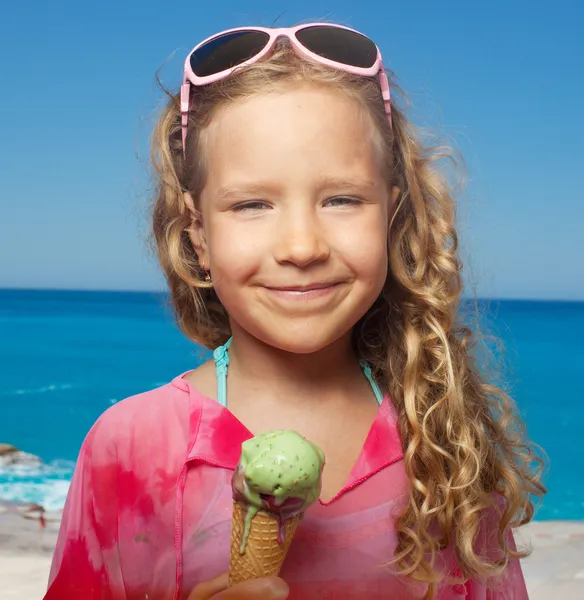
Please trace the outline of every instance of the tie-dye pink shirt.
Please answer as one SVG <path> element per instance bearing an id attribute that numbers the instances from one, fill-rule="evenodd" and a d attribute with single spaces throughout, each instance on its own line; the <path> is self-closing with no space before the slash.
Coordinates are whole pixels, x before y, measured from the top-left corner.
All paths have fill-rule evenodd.
<path id="1" fill-rule="evenodd" d="M 230 480 L 240 454 L 241 443 L 252 436 L 248 429 L 220 404 L 199 394 L 181 375 L 165 386 L 127 399 L 111 407 L 98 420 L 84 440 L 68 497 L 51 570 L 46 600 L 185 600 L 195 585 L 228 570 L 232 504 Z M 426 587 L 400 578 L 386 564 L 393 555 L 396 543 L 394 521 L 407 499 L 408 488 L 394 410 L 387 396 L 383 401 L 360 454 L 344 488 L 329 503 L 318 502 L 308 509 L 299 527 L 280 575 L 290 584 L 290 600 L 342 599 L 407 600 L 422 597 Z M 451 578 L 440 587 L 439 600 L 525 600 L 527 593 L 518 560 L 512 560 L 504 577 L 487 588 L 478 582 L 452 583 Z M 478 544 L 485 549 L 494 548 L 496 523 L 487 517 Z M 445 575 L 458 574 L 451 550 L 445 550 L 440 560 Z"/>

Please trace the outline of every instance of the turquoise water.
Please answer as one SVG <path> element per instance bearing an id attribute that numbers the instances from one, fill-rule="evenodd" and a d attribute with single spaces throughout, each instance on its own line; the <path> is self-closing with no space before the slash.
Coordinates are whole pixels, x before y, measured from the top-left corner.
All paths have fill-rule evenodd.
<path id="1" fill-rule="evenodd" d="M 85 434 L 100 413 L 122 398 L 157 386 L 200 363 L 208 354 L 184 338 L 173 324 L 171 315 L 163 307 L 163 296 L 151 293 L 32 291 L 0 290 L 0 442 L 8 442 L 43 459 L 46 464 L 40 467 L 0 468 L 0 498 L 43 502 L 50 508 L 59 508 L 63 502 L 78 450 Z M 551 467 L 545 481 L 550 490 L 536 517 L 540 519 L 584 519 L 584 448 L 581 431 L 584 418 L 584 303 L 492 301 L 480 304 L 487 313 L 483 320 L 503 340 L 508 371 L 506 381 L 527 423 L 530 435 L 549 455 Z"/>

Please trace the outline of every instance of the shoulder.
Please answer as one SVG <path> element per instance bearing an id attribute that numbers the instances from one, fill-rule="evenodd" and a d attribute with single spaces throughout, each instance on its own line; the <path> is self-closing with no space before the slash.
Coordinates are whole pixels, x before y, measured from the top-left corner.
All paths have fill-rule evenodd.
<path id="1" fill-rule="evenodd" d="M 203 363 L 195 369 L 190 371 L 184 375 L 184 379 L 180 378 L 175 379 L 176 385 L 184 385 L 186 381 L 191 388 L 199 395 L 216 400 L 217 384 L 216 368 L 212 359 Z"/>
<path id="2" fill-rule="evenodd" d="M 155 444 L 163 438 L 188 436 L 191 387 L 180 375 L 169 382 L 157 388 L 133 395 L 118 402 L 110 407 L 100 415 L 86 436 L 82 450 L 97 446 L 103 450 L 107 448 L 117 453 L 137 444 Z"/>

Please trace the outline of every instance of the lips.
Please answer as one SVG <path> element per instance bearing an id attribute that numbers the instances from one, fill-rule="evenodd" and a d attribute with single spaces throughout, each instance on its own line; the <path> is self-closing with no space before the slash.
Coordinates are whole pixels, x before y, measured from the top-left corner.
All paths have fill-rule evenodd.
<path id="1" fill-rule="evenodd" d="M 344 287 L 342 282 L 338 281 L 320 281 L 302 285 L 270 286 L 264 286 L 265 290 L 270 297 L 277 301 L 290 302 L 328 302 L 333 298 L 337 297 L 338 291 Z"/>
<path id="2" fill-rule="evenodd" d="M 338 285 L 341 282 L 337 281 L 332 281 L 328 282 L 316 282 L 308 284 L 300 285 L 271 286 L 265 286 L 271 290 L 285 292 L 295 292 L 299 293 L 325 289 Z"/>

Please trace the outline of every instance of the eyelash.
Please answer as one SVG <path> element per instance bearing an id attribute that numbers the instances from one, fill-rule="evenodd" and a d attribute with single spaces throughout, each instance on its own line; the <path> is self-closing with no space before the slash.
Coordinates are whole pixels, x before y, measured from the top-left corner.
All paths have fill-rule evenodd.
<path id="1" fill-rule="evenodd" d="M 232 209 L 235 212 L 243 212 L 249 210 L 258 210 L 268 205 L 266 202 L 259 200 L 255 201 L 251 201 L 235 205 Z M 344 196 L 340 196 L 338 197 L 334 197 L 327 200 L 327 203 L 335 201 L 349 201 L 345 204 L 357 206 L 363 203 L 360 199 Z"/>
<path id="2" fill-rule="evenodd" d="M 360 205 L 363 203 L 360 199 L 351 197 L 343 196 L 338 196 L 340 197 L 335 197 L 328 200 L 327 202 L 342 200 L 347 201 L 349 205 L 356 205 L 354 206 Z"/>
<path id="3" fill-rule="evenodd" d="M 252 201 L 244 203 L 233 206 L 232 210 L 236 212 L 242 212 L 248 210 L 257 210 L 258 205 L 263 208 L 266 204 L 265 202 L 261 201 Z"/>

